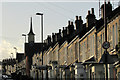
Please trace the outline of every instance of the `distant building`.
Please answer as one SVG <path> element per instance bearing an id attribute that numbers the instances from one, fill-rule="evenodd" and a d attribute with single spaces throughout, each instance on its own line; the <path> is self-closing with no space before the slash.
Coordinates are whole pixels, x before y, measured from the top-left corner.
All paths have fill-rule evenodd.
<path id="1" fill-rule="evenodd" d="M 2 74 L 12 75 L 10 74 L 13 73 L 14 65 L 15 63 L 16 65 L 16 59 L 3 59 L 2 62 Z"/>

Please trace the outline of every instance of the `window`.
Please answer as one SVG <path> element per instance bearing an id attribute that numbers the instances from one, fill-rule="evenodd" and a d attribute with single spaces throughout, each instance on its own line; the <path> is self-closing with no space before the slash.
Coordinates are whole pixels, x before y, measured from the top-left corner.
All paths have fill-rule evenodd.
<path id="1" fill-rule="evenodd" d="M 101 43 L 100 42 L 101 46 L 101 55 L 102 53 L 102 33 L 100 36 L 100 41 Z"/>
<path id="2" fill-rule="evenodd" d="M 90 46 L 90 55 L 92 55 L 92 44 L 93 46 L 92 40 L 92 36 L 90 36 L 90 40 L 89 38 L 90 42 L 89 41 Z"/>
<path id="3" fill-rule="evenodd" d="M 103 33 L 102 39 L 103 37 L 102 41 L 103 39 L 102 43 L 102 45 L 105 40 L 105 35 L 103 31 Z M 104 51 L 103 46 L 102 48 L 101 46 L 102 50 L 102 54 Z M 109 41 L 109 40 L 108 39 L 108 41 Z"/>
<path id="4" fill-rule="evenodd" d="M 84 54 L 86 51 L 86 47 L 87 49 L 85 41 L 84 44 Z"/>
<path id="5" fill-rule="evenodd" d="M 118 42 L 118 31 L 117 22 L 116 25 L 116 45 Z"/>
<path id="6" fill-rule="evenodd" d="M 119 30 L 120 28 L 120 19 L 119 21 Z"/>
<path id="7" fill-rule="evenodd" d="M 115 46 L 115 39 L 114 30 L 114 26 L 113 24 L 112 31 L 112 36 L 113 40 L 112 38 L 113 44 L 113 49 Z"/>
<path id="8" fill-rule="evenodd" d="M 93 36 L 93 44 L 92 42 L 93 46 L 92 48 L 93 50 L 92 51 L 94 56 L 94 34 Z"/>
<path id="9" fill-rule="evenodd" d="M 112 31 L 110 25 L 108 30 L 109 30 L 108 36 L 108 40 L 111 41 Z"/>
<path id="10" fill-rule="evenodd" d="M 83 58 L 81 59 L 85 60 L 86 58 L 86 53 L 87 47 L 86 46 L 86 42 L 84 42 L 84 46 L 83 50 L 84 50 L 82 54 L 83 56 Z"/>
<path id="11" fill-rule="evenodd" d="M 78 55 L 78 50 L 77 52 L 78 46 L 76 41 L 75 46 L 75 59 L 77 59 Z"/>
<path id="12" fill-rule="evenodd" d="M 90 37 L 89 41 L 90 39 L 89 45 L 90 43 L 90 56 L 94 55 L 94 35 L 90 36 Z"/>
<path id="13" fill-rule="evenodd" d="M 84 49 L 84 45 L 85 44 L 81 43 L 80 48 L 80 59 L 82 62 L 83 58 L 82 57 Z"/>
<path id="14" fill-rule="evenodd" d="M 103 32 L 103 43 L 105 40 L 105 36 Z"/>
<path id="15" fill-rule="evenodd" d="M 99 47 L 100 43 L 99 36 L 97 36 L 97 45 L 98 57 L 100 54 L 100 48 L 99 50 L 100 46 Z"/>
<path id="16" fill-rule="evenodd" d="M 91 46 L 90 42 L 91 44 L 91 37 L 87 37 L 87 45 L 88 51 L 90 48 L 90 44 Z"/>

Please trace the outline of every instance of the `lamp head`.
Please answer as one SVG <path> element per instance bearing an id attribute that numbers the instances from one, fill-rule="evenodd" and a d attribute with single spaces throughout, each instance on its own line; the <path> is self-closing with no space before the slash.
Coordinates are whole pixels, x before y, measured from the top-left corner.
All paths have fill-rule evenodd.
<path id="1" fill-rule="evenodd" d="M 22 34 L 22 36 L 27 36 L 24 34 Z"/>
<path id="2" fill-rule="evenodd" d="M 36 15 L 43 15 L 43 13 L 36 13 Z"/>

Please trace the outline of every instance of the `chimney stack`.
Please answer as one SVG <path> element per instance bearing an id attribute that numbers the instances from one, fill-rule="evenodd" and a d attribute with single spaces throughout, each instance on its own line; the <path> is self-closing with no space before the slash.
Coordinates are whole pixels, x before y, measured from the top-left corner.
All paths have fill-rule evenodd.
<path id="1" fill-rule="evenodd" d="M 73 22 L 71 22 L 71 25 L 73 25 Z"/>
<path id="2" fill-rule="evenodd" d="M 55 35 L 56 34 L 52 33 L 52 42 L 55 43 Z"/>
<path id="3" fill-rule="evenodd" d="M 95 24 L 96 19 L 94 18 L 96 18 L 94 14 L 94 8 L 91 8 L 91 13 L 90 15 L 90 10 L 88 10 L 88 14 L 86 18 L 87 22 L 86 23 L 86 27 L 88 27 L 92 25 L 94 22 Z"/>
<path id="4" fill-rule="evenodd" d="M 82 20 L 81 16 L 79 16 L 79 20 Z"/>
<path id="5" fill-rule="evenodd" d="M 64 26 L 63 29 L 64 31 Z"/>
<path id="6" fill-rule="evenodd" d="M 54 33 L 52 33 L 52 36 L 54 36 Z"/>
<path id="7" fill-rule="evenodd" d="M 74 27 L 73 22 L 68 21 L 69 25 L 68 23 L 68 27 L 67 34 L 69 35 L 73 33 L 74 31 Z"/>
<path id="8" fill-rule="evenodd" d="M 68 22 L 68 26 L 69 26 L 71 22 L 69 20 Z"/>
<path id="9" fill-rule="evenodd" d="M 78 20 L 78 16 L 76 16 L 76 20 Z"/>
<path id="10" fill-rule="evenodd" d="M 57 33 L 55 33 L 55 43 L 57 40 Z"/>
<path id="11" fill-rule="evenodd" d="M 65 28 L 63 27 L 62 33 L 62 37 L 66 37 L 67 35 L 67 28 Z"/>
<path id="12" fill-rule="evenodd" d="M 48 35 L 47 40 L 47 44 L 48 46 L 51 42 L 51 37 L 52 36 Z"/>
<path id="13" fill-rule="evenodd" d="M 91 8 L 91 12 L 93 16 L 94 14 L 94 8 Z"/>
<path id="14" fill-rule="evenodd" d="M 55 40 L 54 38 L 55 42 L 56 42 L 60 40 L 61 38 L 61 33 L 55 33 L 54 37 L 55 35 Z M 59 29 L 59 31 L 60 31 L 60 30 Z"/>
<path id="15" fill-rule="evenodd" d="M 101 17 L 104 18 L 104 4 L 105 6 L 105 12 L 106 14 L 105 15 L 106 17 L 110 15 L 112 11 L 112 4 L 110 2 L 110 0 L 107 5 L 105 1 L 105 5 L 104 3 L 101 7 Z"/>
<path id="16" fill-rule="evenodd" d="M 83 21 L 80 15 L 78 20 L 78 16 L 76 16 L 75 24 L 76 28 L 77 33 L 78 32 L 82 31 L 83 25 Z"/>
<path id="17" fill-rule="evenodd" d="M 61 36 L 61 29 L 59 29 L 59 33 Z"/>
<path id="18" fill-rule="evenodd" d="M 61 38 L 61 29 L 59 29 L 59 33 L 57 33 L 57 40 L 58 42 Z"/>

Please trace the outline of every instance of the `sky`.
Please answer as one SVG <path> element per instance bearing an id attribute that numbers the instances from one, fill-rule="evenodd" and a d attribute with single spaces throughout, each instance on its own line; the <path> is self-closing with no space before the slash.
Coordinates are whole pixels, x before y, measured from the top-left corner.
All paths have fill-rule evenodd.
<path id="1" fill-rule="evenodd" d="M 67 1 L 61 0 L 56 1 L 54 0 L 15 0 L 2 0 L 2 2 L 0 2 L 0 41 L 0 60 L 7 58 L 12 58 L 16 56 L 14 47 L 18 48 L 17 49 L 17 52 L 23 53 L 24 51 L 24 47 L 25 37 L 22 36 L 22 34 L 28 34 L 30 26 L 30 17 L 34 18 L 33 19 L 33 30 L 35 34 L 35 42 L 41 42 L 41 30 L 40 21 L 41 17 L 39 16 L 35 16 L 36 12 L 40 12 L 43 13 L 44 21 L 44 41 L 47 37 L 47 35 L 52 35 L 52 33 L 57 33 L 62 27 L 66 27 L 68 24 L 68 20 L 75 22 L 75 16 L 81 16 L 85 24 L 86 20 L 86 17 L 89 9 L 90 11 L 92 7 L 93 8 L 97 19 L 99 19 L 99 0 L 90 0 L 92 1 L 86 0 L 65 0 Z M 118 4 L 117 4 L 119 0 L 112 0 L 112 5 L 113 3 L 114 8 L 117 7 Z M 103 0 L 100 0 L 102 5 L 103 1 Z M 13 53 L 13 55 L 10 54 Z"/>

